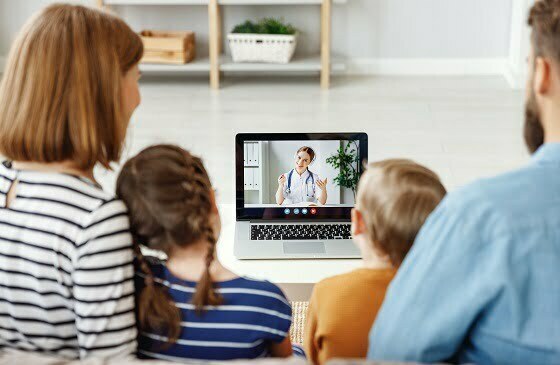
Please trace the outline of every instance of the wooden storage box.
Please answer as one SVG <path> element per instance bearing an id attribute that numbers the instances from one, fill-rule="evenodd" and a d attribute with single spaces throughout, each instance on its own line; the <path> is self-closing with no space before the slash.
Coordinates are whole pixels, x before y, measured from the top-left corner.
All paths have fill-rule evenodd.
<path id="1" fill-rule="evenodd" d="M 144 55 L 141 62 L 146 63 L 181 64 L 187 63 L 193 60 L 195 56 L 195 36 L 194 32 L 188 31 L 165 31 L 145 30 L 140 33 L 144 46 Z"/>

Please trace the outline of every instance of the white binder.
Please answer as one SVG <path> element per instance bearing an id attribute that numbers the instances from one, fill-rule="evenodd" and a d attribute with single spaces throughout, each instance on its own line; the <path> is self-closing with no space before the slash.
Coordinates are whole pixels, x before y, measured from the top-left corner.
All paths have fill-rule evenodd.
<path id="1" fill-rule="evenodd" d="M 252 178 L 253 183 L 253 187 L 255 190 L 259 190 L 260 188 L 260 181 L 259 176 L 260 178 L 259 169 L 260 168 L 253 168 L 253 180 Z"/>
<path id="2" fill-rule="evenodd" d="M 259 143 L 255 143 L 253 146 L 253 154 L 254 164 L 255 166 L 259 166 L 260 162 L 259 163 L 260 149 L 260 145 Z"/>

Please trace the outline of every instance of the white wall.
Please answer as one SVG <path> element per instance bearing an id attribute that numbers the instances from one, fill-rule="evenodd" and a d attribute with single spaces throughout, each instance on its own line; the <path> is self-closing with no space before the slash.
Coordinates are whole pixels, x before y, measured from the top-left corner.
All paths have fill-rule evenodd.
<path id="1" fill-rule="evenodd" d="M 507 55 L 508 49 L 511 0 L 369 0 L 357 1 L 349 0 L 348 6 L 340 8 L 340 12 L 334 20 L 334 26 L 345 30 L 344 35 L 335 39 L 341 46 L 345 42 L 348 53 L 355 57 L 399 58 L 484 58 L 503 57 Z M 362 37 L 355 37 L 358 33 Z"/>
<path id="2" fill-rule="evenodd" d="M 504 59 L 508 57 L 509 47 L 512 0 L 348 0 L 347 5 L 334 5 L 333 26 L 333 52 L 349 58 L 359 60 L 382 59 Z M 201 55 L 208 52 L 204 45 L 208 27 L 205 7 L 159 6 L 128 6 L 116 8 L 134 28 L 191 29 L 197 31 Z M 248 18 L 257 18 L 268 15 L 279 16 L 299 27 L 303 33 L 298 53 L 314 53 L 318 50 L 319 9 L 312 6 L 233 6 L 225 8 L 224 30 L 230 30 L 234 24 Z M 26 19 L 34 12 L 54 1 L 44 0 L 0 0 L 0 57 L 7 54 L 11 41 Z M 73 1 L 93 5 L 93 0 Z"/>
<path id="3" fill-rule="evenodd" d="M 56 2 L 51 0 L 0 0 L 0 57 L 6 56 L 9 50 L 11 43 L 19 30 L 30 16 L 44 7 Z M 95 0 L 61 0 L 57 2 L 74 3 L 78 3 L 88 5 L 95 5 Z"/>
<path id="4" fill-rule="evenodd" d="M 505 77 L 513 88 L 520 89 L 524 87 L 527 77 L 527 64 L 526 60 L 529 54 L 530 44 L 530 29 L 526 21 L 530 9 L 534 3 L 534 0 L 513 0 L 512 9 L 511 35 L 510 38 L 510 51 L 507 70 L 506 69 Z"/>

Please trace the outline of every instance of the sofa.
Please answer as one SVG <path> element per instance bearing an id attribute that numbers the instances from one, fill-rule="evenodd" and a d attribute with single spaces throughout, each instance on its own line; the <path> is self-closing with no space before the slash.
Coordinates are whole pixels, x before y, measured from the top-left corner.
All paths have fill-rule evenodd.
<path id="1" fill-rule="evenodd" d="M 141 360 L 135 358 L 121 359 L 90 359 L 82 361 L 71 361 L 39 354 L 9 349 L 4 349 L 0 351 L 0 365 L 172 365 L 173 363 L 165 361 Z M 243 364 L 260 365 L 307 365 L 306 361 L 296 357 L 292 357 L 287 359 L 273 359 L 241 360 L 226 362 L 214 362 L 211 364 L 216 364 L 239 365 Z M 404 363 L 388 362 L 368 362 L 364 360 L 348 360 L 339 359 L 328 362 L 328 365 L 404 365 Z"/>
<path id="2" fill-rule="evenodd" d="M 11 349 L 0 349 L 0 365 L 76 365 L 80 364 L 87 365 L 169 365 L 173 363 L 167 361 L 149 360 L 140 360 L 135 358 L 121 359 L 90 359 L 83 361 L 72 361 L 35 353 Z M 308 306 L 308 302 L 304 301 L 298 302 L 291 302 L 293 310 L 293 322 L 290 331 L 291 339 L 293 343 L 301 345 L 303 342 L 305 324 Z M 304 365 L 308 364 L 304 359 L 293 356 L 287 359 L 273 359 L 273 358 L 253 360 L 240 360 L 225 362 L 214 362 L 211 364 L 224 364 L 233 365 L 250 363 L 252 365 Z M 397 365 L 400 363 L 382 363 L 370 362 L 355 359 L 345 360 L 331 360 L 327 365 Z"/>

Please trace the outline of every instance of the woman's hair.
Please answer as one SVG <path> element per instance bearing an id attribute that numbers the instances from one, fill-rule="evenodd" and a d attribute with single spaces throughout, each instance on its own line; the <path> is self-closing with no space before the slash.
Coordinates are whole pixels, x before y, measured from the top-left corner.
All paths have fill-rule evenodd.
<path id="1" fill-rule="evenodd" d="M 309 154 L 310 158 L 310 164 L 314 161 L 316 156 L 315 152 L 312 148 L 307 146 L 303 146 L 298 149 L 296 153 L 296 157 L 300 152 L 305 152 Z"/>
<path id="2" fill-rule="evenodd" d="M 151 271 L 142 256 L 138 245 L 143 245 L 151 249 L 160 250 L 172 256 L 174 250 L 204 240 L 209 243 L 206 258 L 206 269 L 198 284 L 192 302 L 201 314 L 205 305 L 216 305 L 221 303 L 221 298 L 214 290 L 209 268 L 215 257 L 216 236 L 210 221 L 212 211 L 214 207 L 213 189 L 208 175 L 200 158 L 194 156 L 180 147 L 169 145 L 157 145 L 145 149 L 125 164 L 118 178 L 117 185 L 117 194 L 128 207 L 132 232 L 141 268 L 146 278 L 146 284 L 140 295 L 138 312 L 141 327 L 162 333 L 166 331 L 171 342 L 175 341 L 180 333 L 180 312 L 173 303 L 165 287 L 155 282 Z"/>
<path id="3" fill-rule="evenodd" d="M 122 107 L 122 76 L 139 62 L 143 54 L 143 47 L 140 37 L 132 31 L 124 21 L 107 13 L 77 5 L 55 4 L 44 9 L 29 20 L 20 32 L 11 49 L 0 87 L 0 154 L 12 160 L 48 163 L 72 160 L 78 168 L 89 169 L 99 162 L 108 169 L 111 162 L 119 160 L 126 135 L 128 121 Z"/>
<path id="4" fill-rule="evenodd" d="M 357 205 L 364 218 L 369 237 L 377 249 L 387 255 L 392 264 L 396 267 L 400 266 L 406 255 L 412 246 L 417 234 L 427 218 L 440 202 L 446 194 L 446 190 L 439 178 L 433 171 L 412 161 L 404 159 L 391 159 L 369 164 L 359 183 L 357 197 Z"/>

